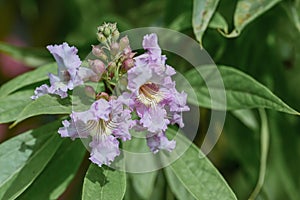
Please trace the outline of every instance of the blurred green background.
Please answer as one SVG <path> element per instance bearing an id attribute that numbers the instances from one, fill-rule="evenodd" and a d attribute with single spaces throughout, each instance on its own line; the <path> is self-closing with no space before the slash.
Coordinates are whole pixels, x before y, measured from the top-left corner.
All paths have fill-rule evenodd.
<path id="1" fill-rule="evenodd" d="M 27 47 L 25 51 L 37 51 L 41 58 L 36 64 L 46 62 L 52 59 L 50 54 L 46 52 L 45 46 L 49 44 L 57 44 L 65 41 L 79 48 L 79 56 L 83 58 L 91 51 L 91 44 L 97 43 L 95 35 L 96 27 L 104 22 L 117 22 L 120 31 L 138 27 L 155 26 L 175 29 L 195 38 L 192 25 L 193 1 L 167 0 L 139 1 L 135 0 L 124 1 L 118 0 L 105 1 L 87 0 L 55 0 L 51 1 L 33 0 L 1 0 L 0 5 L 0 37 L 1 45 L 6 44 Z M 297 22 L 297 13 L 300 13 L 300 7 L 297 1 L 281 1 L 251 22 L 237 38 L 227 38 L 223 36 L 215 29 L 209 27 L 203 38 L 203 46 L 217 64 L 232 66 L 246 72 L 265 85 L 292 107 L 300 111 L 300 94 L 297 88 L 300 84 L 300 39 L 299 18 Z M 227 180 L 239 199 L 246 199 L 254 188 L 258 177 L 260 153 L 260 120 L 257 109 L 237 112 L 228 112 L 225 127 L 217 145 L 208 156 Z M 265 182 L 258 199 L 300 199 L 300 160 L 300 121 L 298 117 L 272 111 L 267 111 L 270 133 L 270 145 Z M 1 84 L 26 71 L 32 69 L 29 62 L 19 62 L 1 52 L 0 57 L 0 80 Z M 229 30 L 233 30 L 233 17 L 237 0 L 221 0 L 217 11 L 223 15 L 229 26 Z M 18 133 L 35 125 L 32 120 L 26 121 L 12 130 L 8 130 L 8 125 L 0 125 L 0 142 Z M 78 197 L 81 181 L 86 170 L 87 164 L 83 164 L 79 173 L 71 186 L 61 199 L 70 199 Z M 206 130 L 209 119 L 209 110 L 201 108 L 201 119 L 198 140 Z M 169 63 L 179 70 L 184 70 L 190 68 L 186 62 L 177 62 L 177 58 L 171 55 L 167 58 Z"/>

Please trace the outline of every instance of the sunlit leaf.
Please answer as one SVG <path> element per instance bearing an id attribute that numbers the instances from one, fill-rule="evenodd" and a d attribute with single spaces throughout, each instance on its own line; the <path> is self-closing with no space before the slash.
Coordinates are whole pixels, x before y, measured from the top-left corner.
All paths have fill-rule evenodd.
<path id="1" fill-rule="evenodd" d="M 28 188 L 43 170 L 61 144 L 62 140 L 57 133 L 57 128 L 60 123 L 52 123 L 37 129 L 28 131 L 5 142 L 0 145 L 0 199 L 14 199 L 20 195 L 27 188 Z"/>
<path id="2" fill-rule="evenodd" d="M 30 117 L 45 114 L 67 114 L 71 113 L 72 109 L 72 105 L 70 99 L 68 98 L 62 99 L 59 97 L 55 95 L 44 95 L 35 100 L 31 100 L 31 103 L 29 104 L 21 110 L 19 115 L 17 117 L 15 123 L 11 126 L 14 126 L 21 121 Z"/>
<path id="3" fill-rule="evenodd" d="M 235 28 L 231 33 L 226 36 L 229 37 L 234 37 L 238 36 L 245 27 L 251 22 L 262 14 L 264 13 L 270 9 L 275 5 L 281 1 L 282 0 L 239 0 L 237 3 L 234 15 L 234 24 Z"/>
<path id="4" fill-rule="evenodd" d="M 235 195 L 224 179 L 218 171 L 196 146 L 193 144 L 185 137 L 178 132 L 175 138 L 176 142 L 176 147 L 174 151 L 169 154 L 181 154 L 182 146 L 188 146 L 188 149 L 175 161 L 168 166 L 167 166 L 165 170 L 171 170 L 181 184 L 189 193 L 195 199 L 203 200 L 218 199 L 236 199 Z M 176 132 L 168 128 L 167 135 L 173 138 Z M 167 155 L 162 158 L 167 163 L 169 156 Z"/>
<path id="5" fill-rule="evenodd" d="M 142 173 L 130 174 L 130 176 L 132 180 L 132 184 L 135 190 L 139 195 L 141 197 L 144 199 L 149 199 L 155 186 L 155 182 L 157 175 L 157 171 L 152 171 L 154 172 Z"/>
<path id="6" fill-rule="evenodd" d="M 164 171 L 165 172 L 168 183 L 172 191 L 176 196 L 179 200 L 193 200 L 195 199 L 184 186 L 176 176 L 172 170 L 170 169 L 172 168 L 165 168 Z"/>
<path id="7" fill-rule="evenodd" d="M 85 200 L 122 200 L 124 196 L 126 188 L 126 176 L 125 172 L 120 171 L 106 167 L 100 167 L 94 164 L 91 164 L 86 174 L 83 185 L 82 199 Z"/>
<path id="8" fill-rule="evenodd" d="M 42 66 L 34 70 L 21 75 L 16 78 L 13 79 L 1 86 L 0 91 L 0 97 L 6 96 L 11 93 L 26 86 L 31 85 L 31 84 L 46 80 L 48 79 L 48 73 L 57 73 L 57 64 L 53 63 Z"/>
<path id="9" fill-rule="evenodd" d="M 194 0 L 193 9 L 192 26 L 193 24 L 194 33 L 196 37 L 200 44 L 202 44 L 202 38 L 208 26 L 209 22 L 211 19 L 214 13 L 219 2 L 219 0 Z"/>
<path id="10" fill-rule="evenodd" d="M 195 69 L 191 70 L 186 73 L 184 77 L 188 77 L 188 80 L 197 96 L 199 102 L 189 102 L 197 105 L 218 110 L 233 110 L 237 109 L 260 108 L 266 108 L 297 115 L 299 115 L 299 113 L 290 107 L 274 94 L 266 87 L 248 75 L 236 69 L 225 66 L 220 66 L 216 68 L 209 66 L 202 66 Z M 181 88 L 189 93 L 189 88 Z M 221 96 L 225 91 L 226 99 L 221 99 L 225 96 Z M 224 87 L 220 84 L 223 81 Z M 211 95 L 216 98 L 211 99 Z M 179 85 L 180 86 L 186 87 L 183 85 Z"/>
<path id="11" fill-rule="evenodd" d="M 211 28 L 216 29 L 222 33 L 225 32 L 223 33 L 228 33 L 228 25 L 226 21 L 222 15 L 218 12 L 215 12 L 210 22 L 209 23 L 208 27 Z"/>
<path id="12" fill-rule="evenodd" d="M 17 92 L 8 96 L 0 98 L 0 123 L 4 123 L 11 122 L 17 119 L 18 115 L 20 114 L 20 110 L 21 110 L 33 101 L 30 98 L 31 95 L 32 97 L 33 91 L 31 90 L 26 90 L 24 91 Z"/>
<path id="13" fill-rule="evenodd" d="M 44 170 L 33 183 L 19 198 L 20 199 L 58 199 L 60 195 L 64 192 L 76 174 L 86 152 L 85 148 L 80 140 L 71 141 L 70 139 L 66 139 L 57 151 L 53 157 Z"/>

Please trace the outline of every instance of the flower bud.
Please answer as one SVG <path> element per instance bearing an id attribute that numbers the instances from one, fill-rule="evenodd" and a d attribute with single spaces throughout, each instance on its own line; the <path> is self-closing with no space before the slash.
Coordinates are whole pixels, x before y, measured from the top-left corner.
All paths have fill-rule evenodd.
<path id="1" fill-rule="evenodd" d="M 97 60 L 88 60 L 89 64 L 89 65 L 91 68 L 96 74 L 101 76 L 105 70 L 106 70 L 105 65 L 101 60 L 95 59 Z"/>
<path id="2" fill-rule="evenodd" d="M 130 58 L 129 58 L 123 61 L 123 68 L 127 71 L 134 66 L 134 59 Z"/>
<path id="3" fill-rule="evenodd" d="M 106 37 L 100 32 L 97 33 L 97 38 L 99 42 L 103 44 L 104 43 L 106 42 Z"/>
<path id="4" fill-rule="evenodd" d="M 95 55 L 97 57 L 101 57 L 103 53 L 102 49 L 98 46 L 96 46 L 92 45 L 92 51 L 93 55 Z"/>
<path id="5" fill-rule="evenodd" d="M 92 83 L 93 82 L 98 83 L 101 78 L 101 76 L 95 75 L 94 76 L 90 76 L 89 79 Z"/>
<path id="6" fill-rule="evenodd" d="M 89 97 L 90 97 L 94 99 L 96 95 L 96 93 L 93 87 L 89 86 L 85 86 L 85 90 L 84 88 L 85 94 Z"/>
<path id="7" fill-rule="evenodd" d="M 96 95 L 96 99 L 98 100 L 102 98 L 108 100 L 110 99 L 110 97 L 106 92 L 102 92 Z"/>
<path id="8" fill-rule="evenodd" d="M 123 53 L 126 55 L 130 55 L 132 52 L 131 48 L 128 46 L 124 48 Z"/>
<path id="9" fill-rule="evenodd" d="M 120 49 L 121 50 L 122 50 L 128 46 L 129 44 L 129 40 L 127 36 L 125 36 L 121 38 L 119 43 Z"/>
<path id="10" fill-rule="evenodd" d="M 115 56 L 119 51 L 119 44 L 115 42 L 111 44 L 111 51 L 110 51 L 113 56 Z"/>
<path id="11" fill-rule="evenodd" d="M 118 40 L 118 39 L 120 35 L 119 31 L 116 29 L 117 30 L 113 31 L 112 35 L 112 39 L 115 41 Z"/>
<path id="12" fill-rule="evenodd" d="M 111 31 L 109 27 L 104 27 L 103 33 L 105 37 L 109 37 L 111 33 Z"/>

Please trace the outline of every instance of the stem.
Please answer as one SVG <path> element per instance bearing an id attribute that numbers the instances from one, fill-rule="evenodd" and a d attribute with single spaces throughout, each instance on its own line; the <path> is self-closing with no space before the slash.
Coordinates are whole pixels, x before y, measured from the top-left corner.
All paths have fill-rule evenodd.
<path id="1" fill-rule="evenodd" d="M 269 145 L 269 133 L 267 117 L 266 113 L 264 109 L 260 109 L 259 112 L 261 119 L 261 153 L 260 164 L 259 177 L 255 188 L 251 194 L 249 198 L 249 200 L 253 200 L 256 199 L 256 198 L 263 186 L 265 177 L 267 162 L 268 153 Z"/>

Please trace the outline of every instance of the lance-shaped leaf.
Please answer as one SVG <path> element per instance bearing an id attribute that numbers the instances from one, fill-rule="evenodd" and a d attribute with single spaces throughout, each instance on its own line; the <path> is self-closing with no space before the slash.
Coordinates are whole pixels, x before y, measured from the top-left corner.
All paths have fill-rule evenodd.
<path id="1" fill-rule="evenodd" d="M 234 200 L 236 199 L 235 195 L 224 179 L 218 171 L 213 165 L 194 144 L 188 139 L 180 133 L 176 133 L 174 130 L 168 129 L 167 134 L 170 138 L 174 138 L 176 141 L 176 148 L 170 153 L 165 153 L 165 155 L 161 156 L 164 162 L 169 162 L 170 158 L 177 155 L 178 159 L 176 160 L 164 169 L 168 177 L 168 180 L 177 181 L 176 183 L 170 185 L 173 190 L 175 185 L 181 185 L 185 190 L 178 189 L 178 193 L 180 191 L 188 192 L 188 194 L 181 193 L 181 195 L 177 194 L 178 198 L 184 197 L 189 198 L 193 197 L 194 199 L 205 200 L 215 199 Z M 170 177 L 174 175 L 177 177 Z M 171 173 L 167 172 L 171 171 Z"/>
<path id="2" fill-rule="evenodd" d="M 194 33 L 196 37 L 196 38 L 199 42 L 201 46 L 202 43 L 202 38 L 215 11 L 219 2 L 219 0 L 194 0 L 193 9 L 193 13 L 192 22 Z"/>
<path id="3" fill-rule="evenodd" d="M 64 192 L 74 177 L 82 161 L 85 154 L 86 150 L 81 141 L 82 140 L 77 140 L 73 141 L 69 139 L 66 139 L 48 164 L 45 169 L 40 175 L 33 183 L 18 199 L 58 199 L 60 195 Z"/>
<path id="4" fill-rule="evenodd" d="M 31 100 L 33 101 L 25 107 L 24 108 L 17 117 L 16 120 L 12 126 L 14 126 L 23 120 L 28 118 L 31 117 L 44 114 L 67 114 L 71 113 L 72 109 L 72 105 L 70 100 L 69 98 L 61 99 L 58 96 L 54 95 L 44 95 L 35 100 Z"/>
<path id="5" fill-rule="evenodd" d="M 31 97 L 33 92 L 32 90 L 26 90 L 24 91 L 16 92 L 16 93 L 9 95 L 5 97 L 0 98 L 0 123 L 6 123 L 11 122 L 17 119 L 18 115 L 20 114 L 20 110 L 21 110 L 33 101 L 30 99 L 30 95 Z"/>
<path id="6" fill-rule="evenodd" d="M 256 108 L 267 108 L 291 114 L 299 115 L 299 112 L 293 109 L 275 95 L 266 87 L 248 75 L 234 68 L 225 66 L 219 66 L 218 68 L 211 66 L 201 66 L 187 72 L 185 75 L 192 87 L 186 87 L 186 85 L 177 85 L 181 90 L 185 90 L 187 93 L 194 92 L 197 96 L 197 102 L 193 99 L 189 99 L 190 103 L 217 110 L 230 110 Z"/>
<path id="7" fill-rule="evenodd" d="M 110 199 L 118 200 L 122 200 L 124 196 L 126 188 L 126 176 L 125 172 L 116 170 L 117 169 L 113 169 L 106 167 L 100 167 L 94 164 L 91 164 L 89 168 L 85 177 L 83 186 L 82 199 L 85 200 L 112 200 Z"/>
<path id="8" fill-rule="evenodd" d="M 14 199 L 20 195 L 27 188 L 28 188 L 43 170 L 61 144 L 62 140 L 57 133 L 57 129 L 60 123 L 55 122 L 42 127 L 35 130 L 31 130 L 17 136 L 5 142 L 0 145 L 0 199 Z"/>
<path id="9" fill-rule="evenodd" d="M 229 35 L 223 34 L 227 37 L 237 37 L 246 26 L 255 19 L 270 9 L 275 5 L 281 1 L 282 0 L 238 0 L 234 15 L 234 24 L 235 28 Z"/>
<path id="10" fill-rule="evenodd" d="M 57 65 L 56 63 L 53 63 L 42 66 L 34 70 L 21 75 L 9 81 L 0 87 L 0 97 L 2 97 L 6 96 L 11 93 L 26 86 L 42 81 L 46 80 L 50 77 L 48 77 L 48 73 L 57 73 Z"/>

